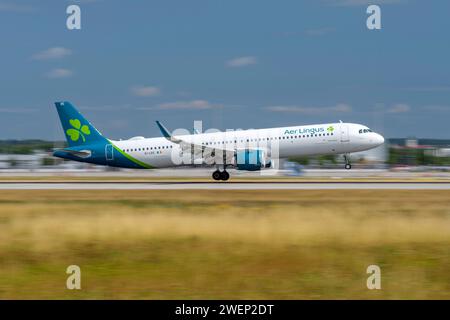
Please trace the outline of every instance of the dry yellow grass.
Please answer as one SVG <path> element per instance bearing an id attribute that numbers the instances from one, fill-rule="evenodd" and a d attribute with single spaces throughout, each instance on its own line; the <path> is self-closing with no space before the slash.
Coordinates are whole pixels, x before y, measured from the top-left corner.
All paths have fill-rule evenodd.
<path id="1" fill-rule="evenodd" d="M 450 298 L 450 277 L 447 271 L 450 260 L 450 191 L 414 191 L 366 190 L 346 192 L 336 190 L 324 191 L 276 190 L 272 191 L 59 191 L 5 191 L 0 194 L 0 298 L 285 298 Z M 79 264 L 85 274 L 83 291 L 75 293 L 65 289 L 65 266 Z M 367 290 L 365 268 L 370 264 L 380 264 L 383 274 L 383 290 L 376 292 Z"/>

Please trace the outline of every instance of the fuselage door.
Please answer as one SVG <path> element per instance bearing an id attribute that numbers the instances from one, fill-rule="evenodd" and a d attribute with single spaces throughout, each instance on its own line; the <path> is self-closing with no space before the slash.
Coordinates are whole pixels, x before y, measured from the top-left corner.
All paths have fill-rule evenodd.
<path id="1" fill-rule="evenodd" d="M 347 124 L 342 124 L 344 123 L 340 124 L 340 141 L 343 142 L 349 142 L 349 129 Z"/>
<path id="2" fill-rule="evenodd" d="M 110 161 L 114 160 L 113 155 L 113 145 L 111 144 L 107 144 L 105 147 L 105 156 L 107 161 Z"/>

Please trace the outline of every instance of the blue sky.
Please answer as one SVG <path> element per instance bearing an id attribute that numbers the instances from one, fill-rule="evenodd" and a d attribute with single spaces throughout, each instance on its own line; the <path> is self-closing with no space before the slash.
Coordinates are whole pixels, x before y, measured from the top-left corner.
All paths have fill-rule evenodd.
<path id="1" fill-rule="evenodd" d="M 159 136 L 154 120 L 161 120 L 169 128 L 192 128 L 194 120 L 203 120 L 204 128 L 254 128 L 321 123 L 341 120 L 366 124 L 388 137 L 450 138 L 447 129 L 450 116 L 450 1 L 391 0 L 377 1 L 355 0 L 248 0 L 244 1 L 176 0 L 66 0 L 0 0 L 0 36 L 2 44 L 0 52 L 0 139 L 36 138 L 62 140 L 63 136 L 53 103 L 58 100 L 68 100 L 74 103 L 95 126 L 107 136 L 114 139 L 136 136 Z M 66 7 L 71 4 L 80 5 L 82 13 L 82 30 L 69 31 L 66 27 Z M 369 31 L 366 26 L 368 4 L 379 4 L 382 12 L 382 30 Z"/>

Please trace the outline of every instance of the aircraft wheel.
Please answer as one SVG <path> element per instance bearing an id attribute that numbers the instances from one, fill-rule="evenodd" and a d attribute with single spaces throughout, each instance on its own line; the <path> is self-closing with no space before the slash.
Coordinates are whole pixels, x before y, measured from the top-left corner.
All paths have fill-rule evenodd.
<path id="1" fill-rule="evenodd" d="M 230 176 L 228 172 L 227 171 L 223 171 L 222 173 L 221 171 L 221 180 L 226 181 L 228 180 Z"/>
<path id="2" fill-rule="evenodd" d="M 217 181 L 220 180 L 221 180 L 222 176 L 221 172 L 218 170 L 214 171 L 212 174 L 212 178 Z"/>
<path id="3" fill-rule="evenodd" d="M 346 169 L 348 170 L 352 168 L 351 164 L 346 164 L 345 166 L 345 170 Z"/>

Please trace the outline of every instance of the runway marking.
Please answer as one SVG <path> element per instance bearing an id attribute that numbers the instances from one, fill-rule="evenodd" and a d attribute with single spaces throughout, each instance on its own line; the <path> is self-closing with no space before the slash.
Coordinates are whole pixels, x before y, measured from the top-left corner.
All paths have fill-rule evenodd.
<path id="1" fill-rule="evenodd" d="M 110 180 L 103 181 L 99 180 L 80 180 L 58 181 L 28 181 L 14 180 L 12 181 L 1 181 L 0 185 L 5 184 L 209 184 L 207 185 L 216 184 L 450 184 L 450 181 L 406 181 L 408 180 L 400 181 L 307 181 L 309 180 L 301 181 L 269 181 L 265 180 L 261 181 L 225 181 L 227 182 L 219 181 L 166 181 L 146 181 L 142 180 L 134 181 Z"/>
<path id="2" fill-rule="evenodd" d="M 0 190 L 184 190 L 194 189 L 197 190 L 273 190 L 277 189 L 294 190 L 331 190 L 335 189 L 339 190 L 384 189 L 409 190 L 450 190 L 450 183 L 446 182 L 345 182 L 260 182 L 255 181 L 249 182 L 99 182 L 30 182 L 26 183 L 20 182 L 4 182 L 0 183 Z"/>

